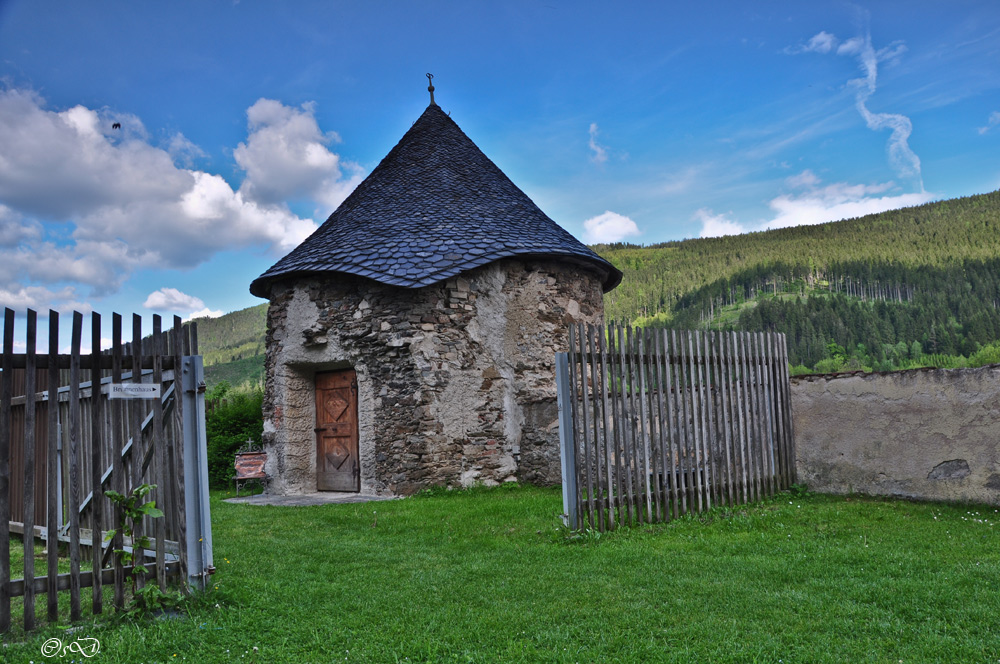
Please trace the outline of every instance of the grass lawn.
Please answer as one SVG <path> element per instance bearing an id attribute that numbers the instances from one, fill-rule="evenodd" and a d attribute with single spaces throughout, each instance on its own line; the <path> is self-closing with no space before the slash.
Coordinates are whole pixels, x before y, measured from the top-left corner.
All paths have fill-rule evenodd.
<path id="1" fill-rule="evenodd" d="M 189 603 L 186 617 L 164 620 L 100 617 L 85 622 L 73 635 L 48 627 L 30 636 L 11 634 L 0 657 L 3 662 L 71 661 L 40 656 L 40 646 L 49 636 L 98 638 L 102 649 L 92 662 L 1000 662 L 1000 524 L 1000 513 L 991 508 L 825 496 L 795 497 L 785 494 L 759 505 L 599 536 L 585 534 L 571 537 L 557 525 L 562 502 L 558 490 L 502 487 L 376 503 L 298 507 L 230 505 L 213 495 L 213 529 L 216 567 L 212 592 Z"/>

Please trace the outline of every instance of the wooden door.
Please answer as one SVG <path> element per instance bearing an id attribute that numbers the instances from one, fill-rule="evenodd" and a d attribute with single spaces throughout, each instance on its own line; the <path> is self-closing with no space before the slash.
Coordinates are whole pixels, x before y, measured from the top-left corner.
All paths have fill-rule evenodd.
<path id="1" fill-rule="evenodd" d="M 317 447 L 317 489 L 323 491 L 342 491 L 359 492 L 360 485 L 359 439 L 357 409 L 357 380 L 355 370 L 350 369 L 316 374 L 316 403 L 317 421 L 316 425 Z"/>

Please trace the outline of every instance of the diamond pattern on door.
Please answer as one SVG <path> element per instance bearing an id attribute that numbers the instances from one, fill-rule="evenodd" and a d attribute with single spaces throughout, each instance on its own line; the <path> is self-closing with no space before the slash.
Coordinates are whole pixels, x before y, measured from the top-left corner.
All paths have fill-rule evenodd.
<path id="1" fill-rule="evenodd" d="M 326 414 L 329 422 L 334 422 L 339 421 L 344 412 L 350 404 L 346 401 L 335 396 L 332 396 L 326 400 L 325 406 Z"/>
<path id="2" fill-rule="evenodd" d="M 328 444 L 328 450 L 326 454 L 326 458 L 329 465 L 335 469 L 339 470 L 346 460 L 350 458 L 350 454 L 346 447 L 340 442 L 335 440 Z"/>

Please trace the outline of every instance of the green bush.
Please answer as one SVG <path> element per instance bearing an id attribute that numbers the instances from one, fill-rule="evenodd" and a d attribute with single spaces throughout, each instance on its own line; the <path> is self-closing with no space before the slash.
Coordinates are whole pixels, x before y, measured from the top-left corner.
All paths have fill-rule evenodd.
<path id="1" fill-rule="evenodd" d="M 206 403 L 215 406 L 206 413 L 207 451 L 210 487 L 220 490 L 228 486 L 234 473 L 235 452 L 249 439 L 260 445 L 263 428 L 262 406 L 263 390 L 260 386 L 243 385 L 235 389 L 223 380 L 206 395 Z"/>

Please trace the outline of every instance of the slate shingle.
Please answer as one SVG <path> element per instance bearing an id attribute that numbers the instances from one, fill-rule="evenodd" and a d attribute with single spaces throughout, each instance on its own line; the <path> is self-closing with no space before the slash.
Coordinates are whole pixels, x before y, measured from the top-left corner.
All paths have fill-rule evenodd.
<path id="1" fill-rule="evenodd" d="M 548 257 L 576 263 L 599 273 L 605 293 L 621 283 L 622 273 L 551 220 L 468 138 L 451 118 L 432 103 L 381 162 L 315 233 L 250 284 L 251 294 L 267 298 L 269 283 L 274 279 L 315 273 L 338 272 L 367 277 L 386 284 L 415 288 L 433 284 L 467 270 L 509 257 Z"/>

